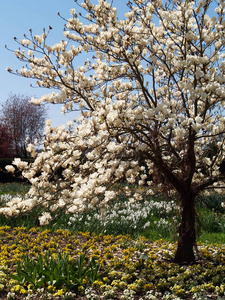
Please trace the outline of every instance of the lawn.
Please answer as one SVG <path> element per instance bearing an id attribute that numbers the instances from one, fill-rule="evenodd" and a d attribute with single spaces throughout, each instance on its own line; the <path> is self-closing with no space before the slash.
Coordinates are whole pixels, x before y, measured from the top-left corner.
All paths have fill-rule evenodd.
<path id="1" fill-rule="evenodd" d="M 119 199 L 113 204 L 113 208 L 106 211 L 91 210 L 85 213 L 74 215 L 68 215 L 62 210 L 48 226 L 38 227 L 37 211 L 32 212 L 29 216 L 24 215 L 17 218 L 10 219 L 0 216 L 0 258 L 0 299 L 135 299 L 225 299 L 225 225 L 224 212 L 221 205 L 224 197 L 213 194 L 206 198 L 198 198 L 197 205 L 198 219 L 203 228 L 198 232 L 197 259 L 196 264 L 189 266 L 180 266 L 171 262 L 176 246 L 176 227 L 179 221 L 179 209 L 175 200 L 169 201 L 160 195 L 153 197 L 146 197 L 146 201 L 131 205 L 127 200 L 124 186 L 120 185 L 121 194 Z M 16 184 L 8 185 L 4 183 L 1 187 L 1 203 L 19 195 L 25 196 L 29 186 Z"/>

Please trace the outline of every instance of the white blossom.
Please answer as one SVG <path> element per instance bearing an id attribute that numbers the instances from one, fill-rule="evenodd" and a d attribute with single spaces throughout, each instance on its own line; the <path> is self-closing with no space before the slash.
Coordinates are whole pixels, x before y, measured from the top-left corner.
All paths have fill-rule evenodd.
<path id="1" fill-rule="evenodd" d="M 8 165 L 4 168 L 9 172 L 14 173 L 15 172 L 15 168 L 11 165 Z"/>
<path id="2" fill-rule="evenodd" d="M 41 225 L 45 225 L 49 224 L 49 223 L 52 219 L 51 215 L 49 215 L 51 214 L 46 212 L 42 214 L 43 215 L 39 217 L 40 226 Z"/>
<path id="3" fill-rule="evenodd" d="M 28 162 L 22 161 L 21 158 L 15 158 L 12 163 L 18 167 L 19 169 L 26 168 L 28 164 Z"/>

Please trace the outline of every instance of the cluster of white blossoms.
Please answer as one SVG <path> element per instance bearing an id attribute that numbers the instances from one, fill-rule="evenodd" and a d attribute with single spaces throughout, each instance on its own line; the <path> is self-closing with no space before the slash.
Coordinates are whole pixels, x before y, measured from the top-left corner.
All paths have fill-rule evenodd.
<path id="1" fill-rule="evenodd" d="M 219 189 L 223 183 L 224 176 L 220 171 L 220 166 L 225 157 L 224 149 L 225 116 L 223 112 L 225 100 L 225 37 L 224 0 L 219 0 L 214 12 L 211 7 L 213 1 L 184 1 L 180 0 L 160 1 L 129 0 L 129 10 L 120 21 L 117 16 L 117 10 L 104 0 L 99 0 L 97 6 L 87 0 L 79 5 L 84 11 L 85 24 L 77 17 L 75 8 L 71 10 L 72 17 L 67 20 L 67 30 L 63 33 L 69 42 L 62 41 L 52 46 L 47 45 L 48 34 L 36 35 L 19 42 L 24 49 L 15 51 L 16 56 L 28 65 L 19 72 L 23 77 L 36 78 L 39 86 L 59 90 L 38 99 L 32 99 L 33 103 L 39 104 L 43 102 L 57 103 L 62 105 L 62 112 L 68 112 L 78 108 L 81 112 L 78 123 L 53 128 L 48 120 L 46 124 L 43 153 L 35 154 L 33 146 L 28 146 L 36 160 L 28 166 L 17 159 L 12 163 L 19 168 L 32 184 L 29 194 L 31 198 L 30 205 L 14 203 L 8 208 L 0 209 L 5 214 L 15 214 L 32 206 L 43 205 L 49 213 L 63 207 L 70 212 L 85 210 L 89 203 L 103 207 L 120 192 L 110 187 L 118 182 L 124 181 L 137 184 L 137 191 L 130 195 L 131 202 L 144 199 L 138 185 L 146 184 L 151 195 L 154 191 L 153 184 L 158 185 L 158 189 L 162 189 L 162 183 L 166 186 L 168 192 L 176 191 L 181 197 L 187 197 L 187 192 L 195 196 L 207 188 L 213 187 Z M 83 65 L 77 67 L 80 55 L 88 55 Z M 45 215 L 43 223 L 51 218 Z M 33 55 L 38 48 L 37 56 Z M 11 166 L 6 170 L 13 171 Z"/>

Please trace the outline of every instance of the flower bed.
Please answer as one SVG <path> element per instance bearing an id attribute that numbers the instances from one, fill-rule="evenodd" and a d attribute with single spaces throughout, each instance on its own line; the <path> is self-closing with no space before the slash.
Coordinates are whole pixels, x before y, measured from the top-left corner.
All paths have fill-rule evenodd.
<path id="1" fill-rule="evenodd" d="M 116 236 L 99 234 L 81 233 L 74 235 L 69 230 L 57 230 L 53 232 L 36 227 L 29 230 L 25 227 L 12 228 L 4 226 L 0 228 L 0 258 L 0 299 L 144 299 L 208 299 L 225 299 L 225 292 L 225 246 L 198 244 L 197 263 L 190 266 L 180 266 L 170 262 L 176 248 L 175 244 L 166 242 L 162 240 L 151 242 L 144 238 L 133 239 L 128 235 L 122 235 Z M 70 289 L 62 284 L 61 288 L 56 287 L 53 279 L 52 284 L 44 281 L 37 289 L 31 282 L 24 280 L 24 282 L 13 279 L 9 276 L 18 274 L 18 267 L 19 261 L 24 267 L 24 257 L 25 253 L 31 262 L 37 261 L 38 256 L 45 256 L 48 251 L 50 258 L 58 258 L 59 254 L 66 255 L 71 263 L 77 262 L 78 258 L 85 253 L 84 269 L 92 258 L 95 263 L 93 268 L 99 265 L 97 280 L 90 281 L 88 275 Z"/>

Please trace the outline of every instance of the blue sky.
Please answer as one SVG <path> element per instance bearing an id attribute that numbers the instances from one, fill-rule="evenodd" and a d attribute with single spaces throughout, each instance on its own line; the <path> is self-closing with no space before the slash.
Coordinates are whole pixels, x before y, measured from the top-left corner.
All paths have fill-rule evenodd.
<path id="1" fill-rule="evenodd" d="M 6 70 L 7 65 L 14 70 L 18 69 L 19 70 L 23 67 L 23 63 L 18 60 L 13 53 L 5 49 L 6 44 L 10 49 L 15 50 L 18 48 L 18 44 L 14 40 L 14 36 L 19 39 L 23 39 L 25 34 L 29 35 L 29 29 L 32 29 L 34 34 L 42 34 L 44 28 L 48 29 L 49 25 L 53 28 L 48 39 L 48 44 L 54 44 L 65 38 L 63 34 L 64 21 L 57 15 L 59 11 L 64 18 L 70 17 L 70 8 L 77 8 L 77 7 L 73 0 L 11 0 L 0 0 L 0 105 L 5 102 L 11 92 L 14 94 L 23 94 L 29 96 L 35 96 L 39 97 L 52 91 L 39 88 L 31 88 L 29 84 L 34 83 L 34 80 L 24 78 L 9 74 Z M 53 125 L 56 126 L 62 124 L 78 115 L 69 114 L 65 117 L 61 112 L 59 105 L 50 105 L 48 113 L 49 117 L 53 120 Z M 117 6 L 119 17 L 123 17 L 126 10 L 126 0 L 114 0 L 114 5 Z M 93 0 L 92 1 L 97 2 L 97 0 Z"/>
<path id="2" fill-rule="evenodd" d="M 41 96 L 46 93 L 50 93 L 52 91 L 39 88 L 31 88 L 29 84 L 34 83 L 34 80 L 23 78 L 10 74 L 6 71 L 6 67 L 8 66 L 13 69 L 22 69 L 23 63 L 16 59 L 14 54 L 5 49 L 6 44 L 10 49 L 15 50 L 18 48 L 18 44 L 14 41 L 14 37 L 20 39 L 24 38 L 24 34 L 29 34 L 29 29 L 31 28 L 35 34 L 41 34 L 44 27 L 47 30 L 50 24 L 53 28 L 49 40 L 49 44 L 53 44 L 59 42 L 63 37 L 63 27 L 65 22 L 59 17 L 57 13 L 60 12 L 62 16 L 69 17 L 70 15 L 70 9 L 75 6 L 73 0 L 37 0 L 39 1 L 31 0 L 9 0 L 0 0 L 0 105 L 5 102 L 11 92 L 14 94 L 22 94 L 30 96 Z M 56 126 L 64 123 L 68 120 L 73 119 L 74 115 L 70 114 L 65 117 L 61 113 L 61 108 L 57 105 L 49 105 L 48 115 L 53 121 L 53 125 Z"/>
<path id="3" fill-rule="evenodd" d="M 0 0 L 0 104 L 6 101 L 10 93 L 17 94 L 23 94 L 29 96 L 35 96 L 39 97 L 52 91 L 39 88 L 34 88 L 30 87 L 30 84 L 35 84 L 34 80 L 24 78 L 9 74 L 6 70 L 7 66 L 14 70 L 18 69 L 19 70 L 23 67 L 23 63 L 18 60 L 13 53 L 5 49 L 6 44 L 10 49 L 15 50 L 18 48 L 18 44 L 14 40 L 14 36 L 19 39 L 23 39 L 25 34 L 29 35 L 29 29 L 32 29 L 34 34 L 42 34 L 44 28 L 48 29 L 49 25 L 53 28 L 48 39 L 48 44 L 53 44 L 57 43 L 62 39 L 66 39 L 63 35 L 63 28 L 65 23 L 58 15 L 59 11 L 64 18 L 70 17 L 70 8 L 77 8 L 77 7 L 73 0 L 19 0 Z M 61 108 L 57 105 L 49 105 L 48 118 L 53 119 L 53 125 L 56 126 L 63 124 L 77 116 L 72 113 L 65 116 L 61 114 Z M 124 8 L 127 1 L 123 0 L 115 0 L 114 5 L 119 4 L 119 11 L 122 7 Z"/>

